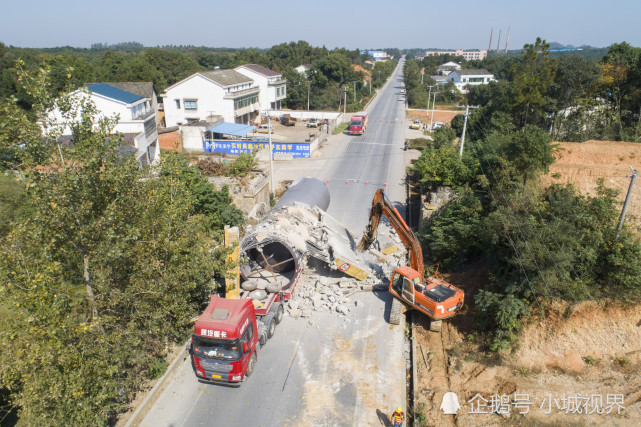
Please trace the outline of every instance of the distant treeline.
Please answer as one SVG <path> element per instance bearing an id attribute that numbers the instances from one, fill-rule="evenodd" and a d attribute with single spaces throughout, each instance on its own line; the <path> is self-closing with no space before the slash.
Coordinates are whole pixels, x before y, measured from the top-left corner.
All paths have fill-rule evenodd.
<path id="1" fill-rule="evenodd" d="M 198 71 L 235 68 L 240 65 L 252 63 L 261 65 L 280 73 L 288 80 L 286 107 L 296 109 L 307 108 L 308 102 L 311 109 L 330 110 L 341 108 L 344 90 L 348 90 L 348 110 L 353 111 L 360 109 L 369 95 L 370 89 L 364 84 L 367 74 L 371 74 L 373 87 L 380 87 L 393 70 L 395 66 L 379 62 L 372 66 L 367 61 L 372 59 L 359 51 L 340 48 L 330 50 L 324 47 L 314 47 L 304 41 L 278 44 L 268 49 L 249 48 L 245 49 L 180 46 L 145 47 L 136 41 L 111 45 L 96 42 L 89 48 L 62 47 L 41 49 L 12 47 L 0 43 L 0 99 L 17 98 L 20 106 L 27 110 L 31 109 L 33 100 L 21 89 L 16 76 L 18 59 L 27 72 L 43 66 L 49 69 L 50 93 L 54 95 L 76 89 L 89 82 L 142 81 L 151 81 L 159 95 L 164 89 Z M 300 74 L 294 68 L 304 64 L 312 65 L 307 74 Z M 354 71 L 353 64 L 361 65 L 365 71 Z M 389 54 L 400 55 L 399 49 L 390 49 Z M 354 104 L 354 81 L 356 81 L 357 100 Z"/>

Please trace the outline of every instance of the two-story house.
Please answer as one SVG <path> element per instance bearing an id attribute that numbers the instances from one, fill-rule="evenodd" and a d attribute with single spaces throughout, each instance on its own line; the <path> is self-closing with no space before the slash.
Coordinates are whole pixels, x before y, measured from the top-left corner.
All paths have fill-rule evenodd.
<path id="1" fill-rule="evenodd" d="M 169 127 L 193 123 L 206 119 L 210 116 L 222 116 L 225 122 L 248 124 L 254 121 L 259 114 L 260 107 L 259 102 L 260 88 L 253 79 L 233 70 L 215 70 L 195 73 L 167 88 L 162 95 L 166 126 Z"/>
<path id="2" fill-rule="evenodd" d="M 260 89 L 259 102 L 262 111 L 271 110 L 280 110 L 282 107 L 282 100 L 286 98 L 286 80 L 278 73 L 256 64 L 248 64 L 237 67 L 234 70 L 254 80 Z"/>
<path id="3" fill-rule="evenodd" d="M 472 69 L 464 69 L 462 70 L 454 70 L 447 75 L 448 81 L 452 81 L 462 93 L 467 93 L 466 86 L 475 86 L 487 84 L 493 81 L 496 81 L 493 75 L 488 71 L 484 69 L 470 70 Z"/>
<path id="4" fill-rule="evenodd" d="M 118 116 L 118 121 L 114 128 L 114 132 L 122 133 L 126 144 L 132 147 L 131 151 L 142 168 L 158 160 L 160 154 L 156 118 L 157 114 L 153 106 L 153 99 L 130 92 L 116 87 L 116 83 L 93 83 L 84 85 L 83 89 L 79 89 L 71 94 L 72 97 L 89 97 L 96 107 L 99 116 L 108 117 Z M 54 118 L 61 119 L 61 113 L 56 110 L 51 113 Z M 147 90 L 149 85 L 154 86 L 147 82 Z M 70 129 L 63 132 L 70 132 Z"/>

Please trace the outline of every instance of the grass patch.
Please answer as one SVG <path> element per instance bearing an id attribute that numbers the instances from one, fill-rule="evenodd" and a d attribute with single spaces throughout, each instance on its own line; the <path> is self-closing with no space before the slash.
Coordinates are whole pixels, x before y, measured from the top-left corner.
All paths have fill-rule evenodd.
<path id="1" fill-rule="evenodd" d="M 346 131 L 348 126 L 348 122 L 344 122 L 340 124 L 332 131 L 332 135 L 337 135 L 345 132 Z"/>
<path id="2" fill-rule="evenodd" d="M 167 362 L 163 359 L 157 359 L 149 368 L 148 373 L 148 377 L 153 380 L 160 378 L 166 371 L 168 367 Z"/>
<path id="3" fill-rule="evenodd" d="M 428 147 L 432 144 L 432 140 L 431 140 L 427 138 L 417 138 L 413 139 L 409 139 L 405 142 L 407 142 L 407 147 L 410 149 L 414 149 L 421 150 L 424 148 Z"/>

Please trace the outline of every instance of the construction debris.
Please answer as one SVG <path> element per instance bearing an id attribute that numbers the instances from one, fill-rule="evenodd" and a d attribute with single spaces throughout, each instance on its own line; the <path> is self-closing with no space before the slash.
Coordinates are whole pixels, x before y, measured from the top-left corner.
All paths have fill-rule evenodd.
<path id="1" fill-rule="evenodd" d="M 305 178 L 294 183 L 275 207 L 255 225 L 249 227 L 247 233 L 240 243 L 240 250 L 245 259 L 240 269 L 245 280 L 241 286 L 246 291 L 250 291 L 260 297 L 269 292 L 276 292 L 289 289 L 295 281 L 299 281 L 285 311 L 293 318 L 308 318 L 315 312 L 331 312 L 343 316 L 349 315 L 354 306 L 350 301 L 349 296 L 387 283 L 393 271 L 400 265 L 405 264 L 406 252 L 400 240 L 388 224 L 382 223 L 375 243 L 365 252 L 356 251 L 356 244 L 361 236 L 355 236 L 335 219 L 325 212 L 329 204 L 329 195 L 323 183 L 312 178 Z M 320 261 L 333 270 L 337 270 L 353 278 L 335 278 L 301 275 L 310 257 Z"/>

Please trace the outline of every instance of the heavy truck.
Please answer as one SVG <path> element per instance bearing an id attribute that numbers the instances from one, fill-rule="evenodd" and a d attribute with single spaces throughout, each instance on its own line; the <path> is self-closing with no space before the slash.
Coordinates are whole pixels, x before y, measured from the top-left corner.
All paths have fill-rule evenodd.
<path id="1" fill-rule="evenodd" d="M 199 382 L 238 386 L 253 373 L 258 357 L 259 349 L 268 343 L 284 315 L 284 304 L 293 297 L 304 270 L 307 254 L 299 247 L 291 246 L 282 235 L 266 235 L 258 224 L 251 233 L 245 234 L 237 249 L 244 257 L 237 272 L 243 277 L 243 282 L 228 288 L 224 298 L 217 295 L 211 295 L 206 309 L 197 319 L 189 348 L 192 367 Z M 293 183 L 270 212 L 288 212 L 289 208 L 300 202 L 326 210 L 329 205 L 329 193 L 324 182 L 311 178 L 302 178 Z M 268 212 L 265 221 L 273 221 L 273 217 Z"/>
<path id="2" fill-rule="evenodd" d="M 199 381 L 209 383 L 238 386 L 253 373 L 258 356 L 258 351 L 274 334 L 277 325 L 281 322 L 284 312 L 284 303 L 291 299 L 303 270 L 302 265 L 294 270 L 294 275 L 284 287 L 275 280 L 268 284 L 265 290 L 256 288 L 257 280 L 250 278 L 244 282 L 238 298 L 225 298 L 211 294 L 209 304 L 196 322 L 189 350 L 193 369 Z M 267 270 L 276 279 L 275 273 L 277 266 L 291 260 L 270 264 L 263 255 L 264 262 L 246 276 L 252 276 Z"/>
<path id="3" fill-rule="evenodd" d="M 362 135 L 367 128 L 368 118 L 368 112 L 361 112 L 353 115 L 351 118 L 349 126 L 349 131 L 350 135 Z"/>
<path id="4" fill-rule="evenodd" d="M 409 258 L 409 266 L 402 266 L 396 269 L 392 275 L 388 287 L 389 293 L 394 297 L 390 317 L 390 323 L 399 324 L 403 308 L 403 304 L 410 309 L 415 309 L 431 318 L 430 331 L 441 331 L 441 321 L 457 314 L 463 304 L 465 294 L 462 290 L 435 276 L 425 277 L 425 271 L 421 246 L 418 239 L 412 230 L 405 222 L 397 209 L 393 207 L 382 189 L 377 189 L 372 202 L 372 206 L 366 231 L 356 249 L 363 251 L 369 248 L 376 238 L 378 226 L 383 215 L 385 216 L 407 249 Z"/>

